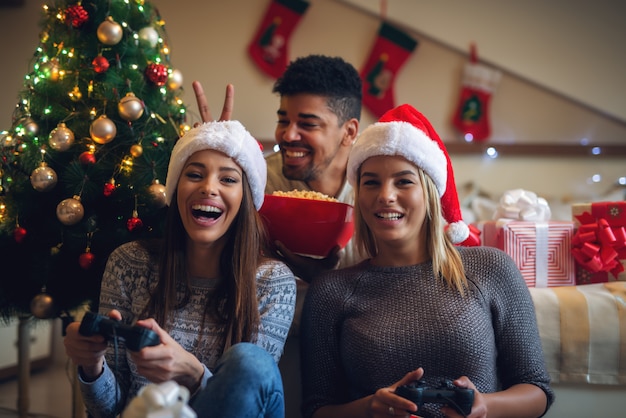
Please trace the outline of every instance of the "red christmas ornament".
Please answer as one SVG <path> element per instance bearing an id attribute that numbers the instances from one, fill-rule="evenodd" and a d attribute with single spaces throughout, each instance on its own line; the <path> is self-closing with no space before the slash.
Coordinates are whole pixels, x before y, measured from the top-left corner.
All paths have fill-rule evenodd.
<path id="1" fill-rule="evenodd" d="M 127 229 L 131 232 L 137 231 L 141 229 L 143 227 L 143 223 L 141 219 L 134 214 L 127 222 Z"/>
<path id="2" fill-rule="evenodd" d="M 149 81 L 150 81 L 158 86 L 162 86 L 166 84 L 168 80 L 168 74 L 167 67 L 161 64 L 153 64 L 148 65 L 145 70 L 145 74 Z"/>
<path id="3" fill-rule="evenodd" d="M 27 231 L 25 228 L 17 226 L 13 233 L 15 241 L 19 244 L 23 242 L 27 235 Z"/>
<path id="4" fill-rule="evenodd" d="M 96 73 L 103 73 L 107 71 L 110 65 L 109 61 L 103 56 L 98 56 L 93 59 L 92 64 L 93 68 Z"/>
<path id="5" fill-rule="evenodd" d="M 81 164 L 86 165 L 92 165 L 96 163 L 96 159 L 94 154 L 92 152 L 86 151 L 82 153 L 81 153 L 79 157 L 79 160 Z"/>
<path id="6" fill-rule="evenodd" d="M 115 190 L 115 180 L 113 179 L 112 178 L 109 182 L 105 183 L 103 193 L 105 197 L 110 197 L 113 193 Z"/>
<path id="7" fill-rule="evenodd" d="M 86 10 L 80 5 L 73 5 L 68 7 L 65 11 L 65 17 L 66 23 L 71 24 L 71 27 L 78 28 L 84 24 L 88 20 L 89 16 Z"/>
<path id="8" fill-rule="evenodd" d="M 87 270 L 92 266 L 95 259 L 95 258 L 94 254 L 88 251 L 84 253 L 82 253 L 79 257 L 79 264 L 82 269 Z"/>

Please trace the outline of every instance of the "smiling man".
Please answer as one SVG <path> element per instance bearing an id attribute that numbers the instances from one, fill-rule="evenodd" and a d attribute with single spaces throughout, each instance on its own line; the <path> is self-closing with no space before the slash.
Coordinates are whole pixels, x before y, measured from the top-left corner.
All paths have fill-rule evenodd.
<path id="1" fill-rule="evenodd" d="M 292 61 L 274 86 L 272 91 L 280 95 L 275 138 L 280 151 L 267 157 L 268 173 L 266 192 L 298 190 L 313 190 L 336 198 L 341 202 L 353 204 L 354 198 L 353 190 L 346 180 L 347 161 L 350 150 L 358 135 L 362 97 L 362 84 L 357 70 L 341 58 L 318 55 L 309 55 Z M 336 264 L 336 255 L 340 255 L 340 266 L 349 266 L 358 260 L 350 244 L 339 254 L 330 254 L 327 261 L 328 266 Z"/>

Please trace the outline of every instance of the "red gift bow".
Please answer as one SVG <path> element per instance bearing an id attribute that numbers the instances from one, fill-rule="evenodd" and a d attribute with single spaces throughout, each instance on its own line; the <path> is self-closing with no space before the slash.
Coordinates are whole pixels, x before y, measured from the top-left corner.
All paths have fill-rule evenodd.
<path id="1" fill-rule="evenodd" d="M 624 270 L 624 266 L 618 260 L 626 258 L 626 231 L 623 226 L 615 227 L 611 227 L 606 219 L 602 218 L 596 220 L 591 214 L 586 212 L 581 215 L 576 217 L 582 224 L 578 229 L 572 240 L 572 253 L 576 261 L 583 267 L 590 272 L 595 273 L 602 271 L 611 273 L 616 278 Z"/>

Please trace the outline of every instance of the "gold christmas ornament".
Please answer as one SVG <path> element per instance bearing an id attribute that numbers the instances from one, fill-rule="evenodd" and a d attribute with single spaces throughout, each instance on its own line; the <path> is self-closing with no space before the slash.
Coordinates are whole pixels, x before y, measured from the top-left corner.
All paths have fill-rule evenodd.
<path id="1" fill-rule="evenodd" d="M 177 69 L 173 69 L 170 73 L 168 77 L 168 87 L 172 90 L 176 90 L 183 86 L 183 77 L 181 71 Z"/>
<path id="2" fill-rule="evenodd" d="M 90 135 L 94 142 L 101 144 L 105 144 L 109 142 L 114 139 L 117 133 L 115 123 L 105 115 L 102 115 L 92 123 L 90 127 Z"/>
<path id="3" fill-rule="evenodd" d="M 160 184 L 156 178 L 149 187 L 149 192 L 152 198 L 153 205 L 157 208 L 163 208 L 166 204 L 166 189 L 164 185 Z"/>
<path id="4" fill-rule="evenodd" d="M 56 185 L 58 180 L 57 173 L 44 162 L 41 162 L 39 167 L 38 167 L 31 173 L 30 180 L 32 185 L 34 189 L 40 192 L 46 192 L 52 190 Z"/>
<path id="5" fill-rule="evenodd" d="M 130 150 L 130 154 L 135 158 L 137 158 L 141 156 L 143 152 L 143 149 L 141 145 L 139 144 L 135 144 L 131 146 Z"/>
<path id="6" fill-rule="evenodd" d="M 74 197 L 66 199 L 59 203 L 56 210 L 56 215 L 60 222 L 67 226 L 73 225 L 81 221 L 84 215 L 84 209 L 81 202 L 79 196 L 74 196 Z"/>
<path id="7" fill-rule="evenodd" d="M 50 145 L 54 150 L 61 151 L 65 151 L 70 148 L 74 141 L 74 133 L 70 129 L 66 127 L 65 123 L 62 122 L 57 125 L 57 127 L 51 131 L 49 136 L 48 141 Z"/>
<path id="8" fill-rule="evenodd" d="M 118 104 L 118 112 L 122 118 L 128 121 L 134 121 L 140 118 L 143 114 L 144 110 L 144 106 L 142 101 L 133 94 L 135 93 L 129 92 L 126 96 L 122 98 Z"/>
<path id="9" fill-rule="evenodd" d="M 120 24 L 116 23 L 110 16 L 98 26 L 97 33 L 98 40 L 102 43 L 106 45 L 115 45 L 120 42 L 123 36 L 123 30 Z"/>
<path id="10" fill-rule="evenodd" d="M 48 319 L 52 318 L 55 314 L 55 307 L 53 298 L 49 294 L 45 293 L 40 293 L 33 298 L 30 305 L 31 312 L 36 318 L 41 319 Z"/>
<path id="11" fill-rule="evenodd" d="M 142 47 L 148 47 L 153 48 L 157 45 L 159 38 L 158 32 L 152 27 L 147 27 L 141 28 L 138 33 L 139 42 Z"/>

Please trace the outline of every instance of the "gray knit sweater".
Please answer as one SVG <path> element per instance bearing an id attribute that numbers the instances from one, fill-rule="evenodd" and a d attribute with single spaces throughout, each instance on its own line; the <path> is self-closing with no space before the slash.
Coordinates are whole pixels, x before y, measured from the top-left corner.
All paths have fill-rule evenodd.
<path id="1" fill-rule="evenodd" d="M 372 394 L 378 389 L 395 383 L 408 372 L 420 367 L 424 367 L 424 380 L 431 386 L 438 386 L 443 378 L 453 379 L 466 374 L 481 392 L 489 393 L 520 383 L 534 384 L 546 392 L 550 406 L 554 396 L 549 384 L 550 379 L 545 367 L 532 299 L 525 283 L 512 259 L 502 251 L 487 247 L 460 248 L 470 288 L 466 299 L 433 277 L 431 262 L 406 267 L 375 267 L 367 261 L 346 269 L 331 271 L 312 282 L 305 299 L 300 332 L 301 338 L 303 381 L 303 416 L 310 417 L 320 406 L 346 403 Z M 417 414 L 426 417 L 441 417 L 438 404 L 425 404 Z"/>
<path id="2" fill-rule="evenodd" d="M 157 283 L 157 265 L 143 246 L 136 242 L 130 242 L 116 249 L 109 258 L 102 280 L 99 311 L 103 314 L 114 308 L 120 311 L 124 322 L 133 323 L 148 302 L 149 292 Z M 294 315 L 296 295 L 295 278 L 287 266 L 280 261 L 273 260 L 262 263 L 257 273 L 257 291 L 261 323 L 257 344 L 267 350 L 278 363 Z M 197 338 L 209 291 L 217 284 L 206 279 L 200 279 L 193 282 L 191 299 L 187 305 L 176 312 L 174 322 L 169 332 L 170 336 L 188 351 L 194 354 L 205 366 L 201 389 L 206 384 L 222 352 L 222 339 L 217 337 L 224 332 L 219 324 L 205 321 L 202 339 Z M 122 398 L 122 407 L 135 397 L 139 389 L 150 382 L 136 373 L 136 368 L 120 342 L 116 364 L 114 346 L 110 344 L 106 356 L 105 371 L 96 381 L 88 383 L 81 380 L 81 389 L 87 409 L 95 417 L 114 417 L 120 410 L 114 407 L 116 393 Z M 117 373 L 113 373 L 113 368 L 117 368 Z"/>

